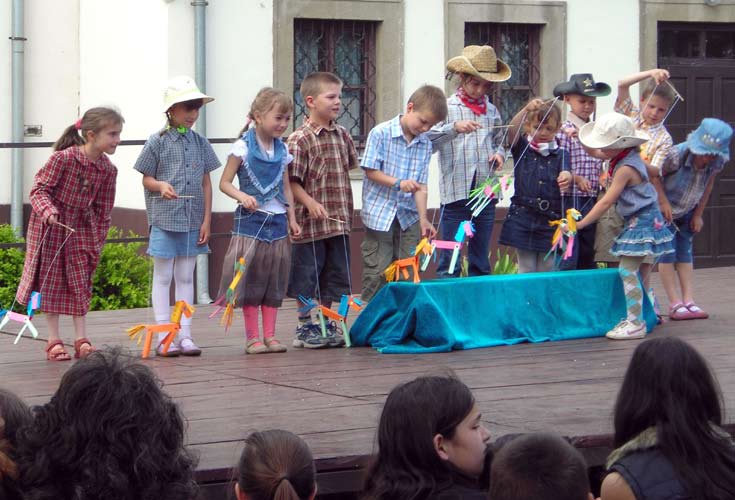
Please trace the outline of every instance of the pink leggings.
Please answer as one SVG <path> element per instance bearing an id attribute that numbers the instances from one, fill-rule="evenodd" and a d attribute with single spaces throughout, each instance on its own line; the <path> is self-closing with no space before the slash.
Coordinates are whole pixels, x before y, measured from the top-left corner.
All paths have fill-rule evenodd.
<path id="1" fill-rule="evenodd" d="M 258 306 L 253 306 L 245 305 L 243 309 L 245 323 L 246 337 L 248 341 L 259 338 L 258 311 Z M 274 337 L 277 314 L 278 308 L 262 305 L 260 307 L 262 312 L 263 322 L 263 333 L 264 339 L 269 339 Z"/>

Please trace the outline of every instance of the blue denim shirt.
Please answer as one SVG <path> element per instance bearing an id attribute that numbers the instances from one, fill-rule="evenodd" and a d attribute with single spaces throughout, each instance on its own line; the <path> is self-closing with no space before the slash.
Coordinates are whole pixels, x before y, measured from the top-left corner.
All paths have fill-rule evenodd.
<path id="1" fill-rule="evenodd" d="M 557 182 L 557 178 L 561 172 L 570 170 L 570 157 L 569 152 L 562 148 L 558 148 L 546 156 L 542 156 L 528 146 L 528 142 L 525 137 L 519 137 L 516 143 L 511 150 L 514 160 L 514 194 L 511 199 L 512 204 L 525 207 L 545 215 L 549 215 L 553 218 L 558 218 L 561 213 L 561 193 Z"/>

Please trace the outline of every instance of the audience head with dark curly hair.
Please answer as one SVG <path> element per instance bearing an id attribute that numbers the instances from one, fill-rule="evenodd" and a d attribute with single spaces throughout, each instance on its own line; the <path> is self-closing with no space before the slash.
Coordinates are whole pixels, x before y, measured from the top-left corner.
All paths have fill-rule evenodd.
<path id="1" fill-rule="evenodd" d="M 282 430 L 269 430 L 254 433 L 247 437 L 237 468 L 237 480 L 235 491 L 238 500 L 313 500 L 316 494 L 315 467 L 311 452 L 305 442 L 293 433 Z"/>
<path id="2" fill-rule="evenodd" d="M 7 500 L 22 498 L 17 486 L 18 469 L 15 458 L 16 454 L 16 439 L 17 431 L 32 420 L 30 409 L 16 394 L 0 388 L 0 498 Z"/>
<path id="3" fill-rule="evenodd" d="M 94 353 L 79 361 L 66 372 L 50 402 L 34 409 L 34 423 L 18 432 L 18 463 L 21 483 L 26 500 L 62 499 L 87 500 L 106 498 L 120 500 L 183 500 L 195 498 L 198 490 L 192 474 L 197 461 L 184 448 L 184 420 L 177 405 L 162 391 L 160 382 L 151 369 L 123 355 L 117 349 Z"/>

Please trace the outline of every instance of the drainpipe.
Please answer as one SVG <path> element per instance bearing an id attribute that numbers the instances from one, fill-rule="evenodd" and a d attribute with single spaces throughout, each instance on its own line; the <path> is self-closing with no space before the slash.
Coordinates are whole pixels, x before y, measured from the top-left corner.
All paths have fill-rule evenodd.
<path id="1" fill-rule="evenodd" d="M 205 9 L 208 4 L 207 0 L 193 0 L 191 3 L 195 10 L 195 81 L 202 92 L 206 94 L 206 50 Z M 209 261 L 207 254 L 199 254 L 196 259 L 196 296 L 198 304 L 208 304 L 212 302 L 209 292 L 209 275 L 208 271 Z M 196 125 L 196 129 L 201 135 L 206 137 L 206 105 L 200 109 L 200 115 Z"/>
<path id="2" fill-rule="evenodd" d="M 24 43 L 26 39 L 24 35 L 24 0 L 13 0 L 12 11 L 12 33 L 11 37 L 12 57 L 12 115 L 12 142 L 24 142 Z M 11 195 L 10 222 L 17 235 L 23 235 L 23 159 L 24 151 L 20 148 L 14 148 L 10 151 L 12 156 L 11 181 Z"/>

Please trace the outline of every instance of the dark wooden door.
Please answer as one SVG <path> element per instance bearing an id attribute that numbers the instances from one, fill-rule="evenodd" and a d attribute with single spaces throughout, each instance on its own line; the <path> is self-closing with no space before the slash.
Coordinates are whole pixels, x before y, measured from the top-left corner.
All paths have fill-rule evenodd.
<path id="1" fill-rule="evenodd" d="M 688 133 L 697 127 L 704 117 L 716 117 L 728 122 L 731 126 L 735 124 L 735 25 L 729 24 L 661 23 L 659 27 L 659 67 L 668 69 L 671 74 L 671 81 L 685 100 L 677 104 L 666 121 L 666 126 L 673 138 L 675 144 L 684 141 Z M 694 250 L 696 267 L 707 267 L 735 265 L 735 162 L 731 160 L 726 164 L 725 169 L 717 178 L 713 192 L 704 214 L 704 229 L 695 239 Z M 731 142 L 731 153 L 735 153 Z"/>

